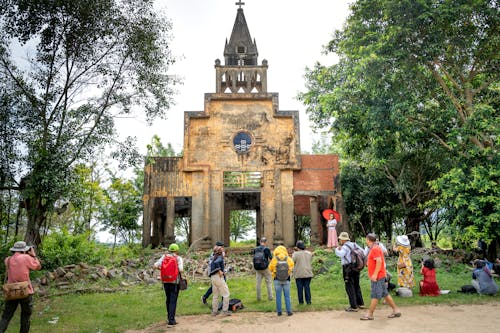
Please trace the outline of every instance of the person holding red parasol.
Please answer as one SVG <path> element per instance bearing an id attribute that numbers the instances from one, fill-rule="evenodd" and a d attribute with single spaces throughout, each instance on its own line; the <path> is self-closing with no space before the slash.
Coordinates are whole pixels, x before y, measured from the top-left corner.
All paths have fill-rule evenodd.
<path id="1" fill-rule="evenodd" d="M 323 211 L 323 217 L 328 220 L 326 224 L 328 232 L 327 245 L 328 248 L 333 248 L 338 246 L 338 244 L 336 226 L 338 222 L 339 216 L 338 212 L 332 209 L 327 209 Z"/>

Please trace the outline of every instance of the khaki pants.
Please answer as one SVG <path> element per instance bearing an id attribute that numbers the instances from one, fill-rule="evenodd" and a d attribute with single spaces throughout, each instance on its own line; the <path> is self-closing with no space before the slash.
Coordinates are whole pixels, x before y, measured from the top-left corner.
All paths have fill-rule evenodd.
<path id="1" fill-rule="evenodd" d="M 268 268 L 264 270 L 256 270 L 256 284 L 257 300 L 261 300 L 261 289 L 262 279 L 264 278 L 266 282 L 268 300 L 273 300 L 272 287 L 272 277 L 271 273 Z"/>
<path id="2" fill-rule="evenodd" d="M 217 273 L 213 275 L 212 274 L 211 279 L 213 291 L 212 300 L 212 312 L 217 314 L 218 310 L 218 301 L 220 295 L 223 299 L 223 306 L 222 310 L 227 313 L 229 306 L 229 299 L 230 293 L 226 282 L 223 277 Z"/>

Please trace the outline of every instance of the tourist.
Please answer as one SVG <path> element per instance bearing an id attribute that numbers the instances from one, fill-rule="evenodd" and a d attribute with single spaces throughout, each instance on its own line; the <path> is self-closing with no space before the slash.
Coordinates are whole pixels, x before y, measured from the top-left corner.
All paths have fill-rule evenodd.
<path id="1" fill-rule="evenodd" d="M 398 284 L 400 287 L 404 287 L 412 289 L 415 285 L 413 266 L 410 256 L 411 247 L 410 242 L 407 235 L 396 236 L 396 243 L 393 248 L 394 251 L 399 254 L 397 265 L 398 279 Z"/>
<path id="2" fill-rule="evenodd" d="M 429 258 L 422 261 L 421 273 L 424 279 L 419 283 L 420 287 L 420 296 L 440 296 L 440 290 L 436 278 L 436 272 L 435 268 L 434 259 Z"/>
<path id="3" fill-rule="evenodd" d="M 313 276 L 312 267 L 312 255 L 310 251 L 305 250 L 305 245 L 303 241 L 297 241 L 296 246 L 297 250 L 293 253 L 292 258 L 294 264 L 293 275 L 295 279 L 296 283 L 298 296 L 298 300 L 299 304 L 304 304 L 304 297 L 307 304 L 311 304 L 311 300 L 310 283 Z"/>
<path id="4" fill-rule="evenodd" d="M 272 277 L 271 273 L 268 268 L 269 262 L 272 258 L 271 250 L 266 246 L 267 240 L 264 236 L 260 240 L 260 245 L 253 249 L 253 265 L 256 272 L 256 288 L 257 300 L 260 301 L 261 299 L 261 291 L 262 279 L 264 279 L 266 283 L 268 300 L 273 300 L 272 291 Z"/>
<path id="5" fill-rule="evenodd" d="M 33 309 L 33 297 L 34 291 L 30 279 L 30 270 L 41 270 L 41 264 L 36 254 L 33 246 L 29 246 L 23 241 L 17 241 L 10 250 L 13 254 L 6 258 L 5 262 L 7 278 L 7 283 L 12 283 L 28 281 L 28 296 L 24 298 L 15 300 L 6 300 L 4 309 L 0 323 L 0 331 L 1 333 L 5 332 L 19 304 L 21 309 L 20 324 L 20 332 L 26 333 L 29 332 L 30 326 L 30 319 Z"/>
<path id="6" fill-rule="evenodd" d="M 329 213 L 329 218 L 326 224 L 328 233 L 327 243 L 327 247 L 329 248 L 333 248 L 337 247 L 338 243 L 337 242 L 337 237 L 336 226 L 338 222 L 335 218 L 333 213 Z"/>
<path id="7" fill-rule="evenodd" d="M 271 271 L 274 281 L 276 304 L 277 315 L 282 316 L 282 293 L 284 294 L 285 304 L 288 316 L 294 315 L 291 308 L 290 291 L 290 275 L 294 267 L 294 262 L 288 255 L 287 249 L 284 246 L 280 245 L 276 247 L 273 253 L 273 258 L 269 265 L 269 270 Z"/>
<path id="8" fill-rule="evenodd" d="M 473 278 L 471 283 L 479 294 L 486 295 L 496 295 L 499 289 L 498 285 L 496 283 L 493 279 L 491 271 L 487 268 L 484 260 L 474 260 L 474 269 L 472 273 L 472 278 Z"/>
<path id="9" fill-rule="evenodd" d="M 225 254 L 224 243 L 220 241 L 217 241 L 209 258 L 207 268 L 207 275 L 210 276 L 210 267 L 214 256 L 214 252 L 217 247 L 222 247 L 223 251 L 223 257 L 225 257 Z M 213 289 L 211 283 L 209 287 L 207 290 L 204 295 L 201 296 L 201 300 L 203 304 L 207 305 L 207 299 L 209 298 L 213 291 Z"/>
<path id="10" fill-rule="evenodd" d="M 222 310 L 224 315 L 229 316 L 232 314 L 228 309 L 229 307 L 229 299 L 230 293 L 225 279 L 224 254 L 224 248 L 221 246 L 217 246 L 214 250 L 214 256 L 210 266 L 210 274 L 209 274 L 212 284 L 213 291 L 212 302 L 212 315 L 215 316 L 219 314 L 219 307 L 218 300 L 219 296 L 222 296 Z"/>
<path id="11" fill-rule="evenodd" d="M 373 320 L 374 316 L 373 315 L 379 300 L 383 298 L 388 305 L 392 308 L 392 312 L 387 318 L 396 318 L 402 316 L 394 302 L 394 301 L 388 292 L 386 284 L 386 277 L 385 260 L 384 255 L 379 245 L 376 244 L 377 236 L 370 232 L 366 237 L 366 242 L 370 250 L 367 259 L 368 276 L 371 282 L 371 295 L 370 293 L 371 300 L 368 312 L 359 319 L 364 320 Z"/>
<path id="12" fill-rule="evenodd" d="M 348 296 L 350 306 L 345 309 L 348 312 L 356 312 L 365 305 L 359 283 L 360 272 L 351 268 L 351 251 L 356 247 L 360 248 L 360 246 L 354 242 L 351 242 L 348 232 L 342 232 L 339 237 L 340 245 L 335 250 L 336 255 L 340 258 L 342 266 L 342 273 L 346 292 Z"/>
<path id="13" fill-rule="evenodd" d="M 164 281 L 162 276 L 163 286 L 166 298 L 167 317 L 167 321 L 168 325 L 177 325 L 175 318 L 179 289 L 180 273 L 183 272 L 183 262 L 182 257 L 178 256 L 179 247 L 176 243 L 171 243 L 168 248 L 168 253 L 164 254 L 153 266 L 157 269 L 162 270 L 162 265 L 164 260 L 172 258 L 176 260 L 178 273 L 174 280 L 169 282 Z"/>

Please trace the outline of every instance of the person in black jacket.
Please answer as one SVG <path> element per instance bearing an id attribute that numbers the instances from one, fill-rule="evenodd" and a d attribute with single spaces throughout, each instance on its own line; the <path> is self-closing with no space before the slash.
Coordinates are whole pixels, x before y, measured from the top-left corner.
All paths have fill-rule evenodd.
<path id="1" fill-rule="evenodd" d="M 223 299 L 223 305 L 222 310 L 224 315 L 229 316 L 232 314 L 228 309 L 229 307 L 229 298 L 230 294 L 229 289 L 225 280 L 224 273 L 224 264 L 223 247 L 216 247 L 214 251 L 214 257 L 211 263 L 210 268 L 210 277 L 212 284 L 213 291 L 212 302 L 212 315 L 215 316 L 219 314 L 218 307 L 218 302 L 219 294 Z"/>
<path id="2" fill-rule="evenodd" d="M 265 237 L 262 237 L 260 241 L 260 245 L 253 249 L 254 261 L 254 268 L 256 272 L 256 286 L 257 300 L 260 301 L 261 299 L 261 291 L 262 279 L 264 278 L 266 282 L 268 300 L 273 300 L 272 291 L 272 277 L 271 273 L 268 268 L 269 262 L 272 258 L 272 254 L 269 248 L 266 246 L 267 240 Z"/>

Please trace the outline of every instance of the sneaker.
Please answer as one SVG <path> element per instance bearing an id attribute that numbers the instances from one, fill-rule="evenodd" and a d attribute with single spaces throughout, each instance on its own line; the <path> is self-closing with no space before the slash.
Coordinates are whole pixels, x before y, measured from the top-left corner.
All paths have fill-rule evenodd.
<path id="1" fill-rule="evenodd" d="M 292 316 L 293 314 L 293 312 L 287 312 L 288 317 L 289 316 Z"/>
<path id="2" fill-rule="evenodd" d="M 282 314 L 282 312 L 277 312 L 277 316 L 281 316 Z"/>
<path id="3" fill-rule="evenodd" d="M 201 299 L 202 303 L 206 305 L 207 303 L 207 299 L 203 296 L 201 296 Z"/>
<path id="4" fill-rule="evenodd" d="M 211 316 L 212 314 L 212 316 L 216 316 L 220 313 L 218 312 L 212 312 Z"/>
<path id="5" fill-rule="evenodd" d="M 225 316 L 231 316 L 232 314 L 232 312 L 230 311 L 224 311 L 223 314 Z"/>

